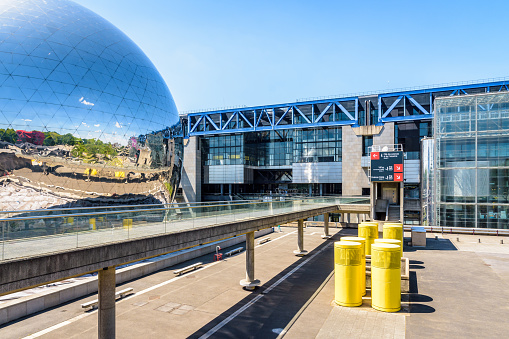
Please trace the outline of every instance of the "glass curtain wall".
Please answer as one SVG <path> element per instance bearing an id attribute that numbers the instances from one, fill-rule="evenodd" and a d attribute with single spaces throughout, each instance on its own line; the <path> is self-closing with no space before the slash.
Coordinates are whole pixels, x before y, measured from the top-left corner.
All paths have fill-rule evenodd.
<path id="1" fill-rule="evenodd" d="M 439 226 L 493 228 L 508 229 L 509 220 L 509 92 L 445 98 L 437 99 L 435 103 L 436 174 L 435 178 L 436 220 Z"/>
<path id="2" fill-rule="evenodd" d="M 335 128 L 299 130 L 286 130 L 268 131 L 231 135 L 208 136 L 202 138 L 202 154 L 205 166 L 214 165 L 237 165 L 241 164 L 261 167 L 268 166 L 283 166 L 290 167 L 292 163 L 315 162 L 341 162 L 342 140 L 341 127 Z"/>

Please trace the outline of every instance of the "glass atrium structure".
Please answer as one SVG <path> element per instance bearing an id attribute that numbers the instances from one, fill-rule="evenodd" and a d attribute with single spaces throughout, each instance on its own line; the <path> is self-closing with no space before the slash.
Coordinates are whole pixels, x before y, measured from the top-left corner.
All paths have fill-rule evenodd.
<path id="1" fill-rule="evenodd" d="M 436 204 L 435 220 L 439 226 L 493 228 L 507 229 L 509 224 L 509 93 L 505 92 L 442 98 L 435 100 L 435 181 L 434 185 Z"/>
<path id="2" fill-rule="evenodd" d="M 109 22 L 87 9 L 71 1 L 4 0 L 0 4 L 0 174 L 2 178 L 0 206 L 2 210 L 34 209 L 61 206 L 131 203 L 168 202 L 172 200 L 180 179 L 183 152 L 182 129 L 176 106 L 166 84 L 152 63 L 136 44 Z"/>

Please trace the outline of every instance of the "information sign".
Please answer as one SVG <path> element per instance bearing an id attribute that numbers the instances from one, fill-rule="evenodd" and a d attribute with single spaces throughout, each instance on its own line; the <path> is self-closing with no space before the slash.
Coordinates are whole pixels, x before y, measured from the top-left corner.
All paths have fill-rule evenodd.
<path id="1" fill-rule="evenodd" d="M 371 181 L 382 182 L 403 182 L 403 152 L 399 151 L 393 151 L 391 152 L 371 152 Z"/>

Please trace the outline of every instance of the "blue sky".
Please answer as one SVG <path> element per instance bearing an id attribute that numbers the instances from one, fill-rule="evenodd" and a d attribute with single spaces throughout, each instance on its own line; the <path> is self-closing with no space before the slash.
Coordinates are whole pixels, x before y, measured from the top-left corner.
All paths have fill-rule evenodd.
<path id="1" fill-rule="evenodd" d="M 471 80 L 509 76 L 507 21 L 509 2 L 505 1 L 335 1 L 247 1 L 205 0 L 201 1 L 145 0 L 75 0 L 107 19 L 123 31 L 140 46 L 156 66 L 167 83 L 180 111 L 244 105 L 249 106 L 289 102 L 304 98 Z"/>

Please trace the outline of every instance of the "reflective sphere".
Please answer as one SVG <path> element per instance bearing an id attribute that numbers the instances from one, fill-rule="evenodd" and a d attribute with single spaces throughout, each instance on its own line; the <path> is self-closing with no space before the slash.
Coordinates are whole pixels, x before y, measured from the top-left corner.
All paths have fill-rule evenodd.
<path id="1" fill-rule="evenodd" d="M 183 151 L 182 129 L 174 101 L 163 79 L 145 54 L 122 32 L 100 16 L 73 2 L 54 0 L 2 0 L 0 5 L 0 210 L 13 210 L 129 203 L 147 203 L 172 202 L 180 179 Z"/>

